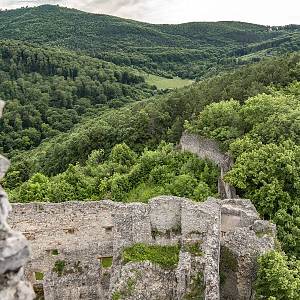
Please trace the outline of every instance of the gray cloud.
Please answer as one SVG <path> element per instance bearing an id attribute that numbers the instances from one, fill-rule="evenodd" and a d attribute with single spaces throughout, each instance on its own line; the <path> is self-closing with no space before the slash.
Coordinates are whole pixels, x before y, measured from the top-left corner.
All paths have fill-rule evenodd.
<path id="1" fill-rule="evenodd" d="M 44 4 L 57 4 L 64 6 L 71 7 L 90 12 L 109 14 L 137 20 L 155 23 L 178 23 L 192 21 L 236 20 L 262 24 L 275 25 L 280 25 L 293 23 L 300 24 L 300 0 L 253 0 L 249 1 L 233 0 L 156 0 L 58 0 L 0 0 L 0 8 L 5 9 L 11 9 L 23 6 L 32 6 Z"/>

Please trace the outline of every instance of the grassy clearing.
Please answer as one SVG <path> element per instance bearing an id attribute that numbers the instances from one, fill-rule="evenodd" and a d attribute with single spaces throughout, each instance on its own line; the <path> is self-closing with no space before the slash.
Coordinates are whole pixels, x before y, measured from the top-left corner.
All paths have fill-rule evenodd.
<path id="1" fill-rule="evenodd" d="M 148 75 L 144 75 L 146 82 L 151 85 L 155 85 L 158 89 L 171 89 L 180 88 L 193 84 L 194 82 L 193 80 L 178 78 L 180 77 L 175 77 L 171 79 L 166 78 L 150 74 L 146 74 Z"/>

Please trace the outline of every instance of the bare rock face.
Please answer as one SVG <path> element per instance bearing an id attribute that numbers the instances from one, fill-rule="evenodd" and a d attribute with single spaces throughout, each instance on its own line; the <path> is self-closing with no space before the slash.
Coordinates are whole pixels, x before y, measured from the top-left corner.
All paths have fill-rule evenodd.
<path id="1" fill-rule="evenodd" d="M 29 300 L 33 299 L 34 295 L 33 289 L 28 283 L 23 280 L 23 267 L 26 263 L 29 257 L 29 250 L 28 243 L 24 236 L 20 233 L 12 231 L 7 224 L 8 215 L 11 210 L 11 207 L 8 201 L 7 195 L 4 191 L 0 185 L 0 300 Z M 9 162 L 7 159 L 0 155 L 0 179 L 2 179 L 9 167 Z M 0 100 L 0 118 L 2 115 L 2 111 L 4 106 L 4 102 Z"/>

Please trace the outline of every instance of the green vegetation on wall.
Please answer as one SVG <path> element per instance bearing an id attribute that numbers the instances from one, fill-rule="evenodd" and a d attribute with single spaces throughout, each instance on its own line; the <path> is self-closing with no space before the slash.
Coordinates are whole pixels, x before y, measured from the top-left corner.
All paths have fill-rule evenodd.
<path id="1" fill-rule="evenodd" d="M 180 247 L 176 245 L 177 246 L 163 246 L 155 245 L 135 244 L 134 246 L 123 249 L 122 258 L 124 263 L 135 262 L 140 262 L 149 261 L 155 264 L 157 264 L 163 268 L 174 268 L 177 266 L 179 259 L 179 255 Z"/>

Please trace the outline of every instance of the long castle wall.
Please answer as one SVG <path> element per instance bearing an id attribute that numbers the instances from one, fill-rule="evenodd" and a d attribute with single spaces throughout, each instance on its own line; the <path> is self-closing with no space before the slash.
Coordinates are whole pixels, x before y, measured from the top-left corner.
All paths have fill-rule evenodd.
<path id="1" fill-rule="evenodd" d="M 218 165 L 221 171 L 221 175 L 219 179 L 218 188 L 219 195 L 223 199 L 237 198 L 236 192 L 234 187 L 229 184 L 223 179 L 226 173 L 232 168 L 233 164 L 233 160 L 228 154 L 224 154 L 221 150 L 217 142 L 213 140 L 202 137 L 184 132 L 181 138 L 180 143 L 180 148 L 184 151 L 190 152 L 197 155 L 200 159 L 206 159 L 211 161 Z"/>
<path id="2" fill-rule="evenodd" d="M 252 291 L 252 276 L 249 280 L 250 273 L 235 270 L 228 278 L 239 278 L 238 282 L 230 279 L 222 289 L 219 283 L 219 273 L 221 251 L 224 247 L 235 253 L 237 264 L 250 254 L 254 256 L 273 247 L 273 239 L 268 236 L 258 238 L 252 228 L 260 220 L 250 200 L 227 200 L 221 201 L 214 199 L 201 203 L 196 203 L 186 199 L 168 196 L 162 196 L 151 200 L 146 204 L 137 203 L 129 204 L 116 203 L 111 201 L 89 202 L 71 202 L 56 204 L 41 203 L 25 204 L 15 204 L 9 222 L 13 228 L 23 232 L 31 242 L 32 256 L 25 269 L 27 278 L 31 281 L 40 296 L 44 294 L 45 300 L 111 299 L 111 295 L 126 290 L 129 277 L 135 280 L 135 289 L 125 299 L 183 299 L 190 291 L 193 280 L 197 274 L 203 274 L 204 298 L 210 300 L 219 299 L 233 291 L 242 295 L 248 290 Z M 123 249 L 137 243 L 156 245 L 177 245 L 181 246 L 179 263 L 174 270 L 165 270 L 149 262 L 123 264 L 121 255 Z M 239 251 L 235 252 L 240 242 L 240 234 L 234 235 L 238 229 L 242 229 L 245 246 L 249 235 L 252 247 L 256 248 L 256 252 L 249 253 L 246 248 L 240 258 Z M 185 244 L 198 243 L 203 256 L 196 257 L 185 250 Z M 112 265 L 106 266 L 102 262 L 113 259 Z M 250 261 L 245 269 L 253 271 L 253 266 Z M 260 228 L 266 228 L 267 224 L 263 224 Z M 143 275 L 136 279 L 137 273 Z"/>

